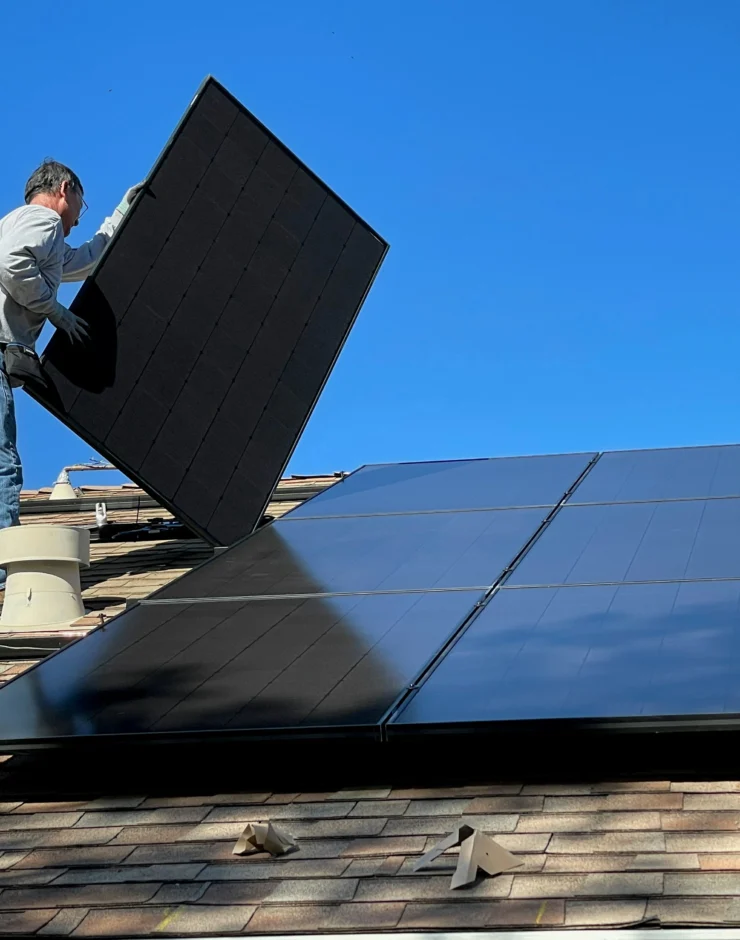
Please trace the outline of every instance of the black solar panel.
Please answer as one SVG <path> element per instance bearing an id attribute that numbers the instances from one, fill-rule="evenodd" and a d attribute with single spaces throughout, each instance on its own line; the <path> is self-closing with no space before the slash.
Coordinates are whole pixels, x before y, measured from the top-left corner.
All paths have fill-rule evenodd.
<path id="1" fill-rule="evenodd" d="M 6 743 L 101 735 L 213 731 L 238 733 L 265 730 L 297 734 L 306 729 L 351 727 L 377 735 L 380 720 L 411 679 L 445 641 L 479 596 L 479 592 L 447 592 L 296 599 L 209 602 L 198 604 L 145 604 L 132 610 L 0 690 L 0 740 Z"/>
<path id="2" fill-rule="evenodd" d="M 740 446 L 611 453 L 601 456 L 479 613 L 475 615 L 389 724 L 401 734 L 435 726 L 463 728 L 485 734 L 510 722 L 576 720 L 592 723 L 608 719 L 646 721 L 740 714 L 738 654 L 740 647 L 740 499 L 736 498 L 740 476 Z"/>
<path id="3" fill-rule="evenodd" d="M 519 585 L 562 584 L 740 577 L 740 499 L 724 499 L 650 503 L 612 504 L 567 507 L 560 512 L 517 568 L 508 583 Z"/>
<path id="4" fill-rule="evenodd" d="M 559 455 L 377 465 L 362 468 L 292 512 L 293 517 L 350 515 L 401 512 L 442 511 L 555 505 L 574 484 L 596 454 L 568 454 Z"/>
<path id="5" fill-rule="evenodd" d="M 615 452 L 602 454 L 597 464 L 570 499 L 571 503 L 680 499 L 704 497 L 740 496 L 740 445 Z"/>
<path id="6" fill-rule="evenodd" d="M 483 588 L 493 583 L 527 540 L 533 536 L 545 516 L 541 508 L 457 513 L 439 513 L 278 521 L 224 552 L 219 558 L 176 581 L 156 596 L 166 598 L 252 596 L 471 587 Z"/>
<path id="7" fill-rule="evenodd" d="M 150 175 L 148 187 L 128 215 L 100 264 L 76 297 L 72 309 L 89 324 L 92 344 L 74 345 L 57 333 L 44 354 L 44 366 L 53 387 L 39 399 L 81 436 L 207 540 L 228 545 L 253 530 L 313 408 L 387 250 L 388 246 L 216 81 L 206 81 Z"/>
<path id="8" fill-rule="evenodd" d="M 416 724 L 490 723 L 539 719 L 648 718 L 658 716 L 740 714 L 740 581 L 727 582 L 501 590 L 468 630 L 393 723 L 401 727 Z"/>

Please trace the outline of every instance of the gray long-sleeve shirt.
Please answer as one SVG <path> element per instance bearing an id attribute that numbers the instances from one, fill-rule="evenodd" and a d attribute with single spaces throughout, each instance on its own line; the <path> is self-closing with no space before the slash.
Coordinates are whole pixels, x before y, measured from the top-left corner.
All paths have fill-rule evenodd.
<path id="1" fill-rule="evenodd" d="M 56 299 L 61 282 L 84 280 L 96 264 L 122 217 L 119 210 L 105 219 L 95 237 L 75 249 L 65 243 L 61 217 L 51 209 L 40 205 L 24 205 L 0 219 L 0 343 L 20 343 L 33 349 L 46 319 L 56 324 L 65 309 Z"/>

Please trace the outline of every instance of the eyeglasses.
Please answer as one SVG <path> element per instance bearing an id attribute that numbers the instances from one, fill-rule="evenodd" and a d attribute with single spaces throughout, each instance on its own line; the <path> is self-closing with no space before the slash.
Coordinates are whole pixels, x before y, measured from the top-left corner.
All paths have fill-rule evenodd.
<path id="1" fill-rule="evenodd" d="M 83 196 L 80 194 L 81 203 L 82 207 L 80 212 L 78 216 L 78 220 L 83 217 L 89 208 Z"/>

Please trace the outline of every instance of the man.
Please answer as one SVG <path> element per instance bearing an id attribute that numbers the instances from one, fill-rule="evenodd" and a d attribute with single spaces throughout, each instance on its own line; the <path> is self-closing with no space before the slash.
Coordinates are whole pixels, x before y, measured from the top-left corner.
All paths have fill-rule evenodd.
<path id="1" fill-rule="evenodd" d="M 83 321 L 56 299 L 61 281 L 83 281 L 94 267 L 116 228 L 143 184 L 130 188 L 111 217 L 106 218 L 95 236 L 77 248 L 72 248 L 64 242 L 86 208 L 82 184 L 74 172 L 62 164 L 47 159 L 30 177 L 25 188 L 25 205 L 0 218 L 0 354 L 10 344 L 17 344 L 32 350 L 47 319 L 56 327 L 65 331 L 72 341 L 83 341 L 87 335 Z M 16 446 L 16 424 L 12 391 L 0 357 L 0 528 L 19 524 L 22 469 Z M 0 590 L 4 584 L 4 573 L 0 568 Z"/>

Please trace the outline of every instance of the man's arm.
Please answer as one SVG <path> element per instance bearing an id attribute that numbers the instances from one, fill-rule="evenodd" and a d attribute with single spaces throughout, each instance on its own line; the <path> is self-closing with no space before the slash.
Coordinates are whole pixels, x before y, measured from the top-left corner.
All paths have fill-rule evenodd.
<path id="1" fill-rule="evenodd" d="M 56 286 L 53 268 L 57 265 L 61 266 L 61 255 L 56 244 L 63 240 L 61 218 L 55 219 L 45 213 L 29 213 L 18 220 L 0 241 L 0 285 L 7 294 L 21 306 L 41 315 L 46 316 L 53 322 L 66 310 L 56 299 Z M 59 260 L 54 259 L 59 254 Z"/>
<path id="2" fill-rule="evenodd" d="M 73 248 L 65 244 L 63 266 L 62 280 L 66 282 L 83 280 L 91 273 L 116 229 L 135 198 L 144 186 L 144 182 L 128 189 L 123 199 L 111 216 L 105 219 L 95 236 L 90 240 L 77 248 Z"/>
<path id="3" fill-rule="evenodd" d="M 117 208 L 111 217 L 106 218 L 93 238 L 76 248 L 71 247 L 65 243 L 64 248 L 62 275 L 62 281 L 67 282 L 82 281 L 91 273 L 113 234 L 123 217 L 123 213 Z"/>

